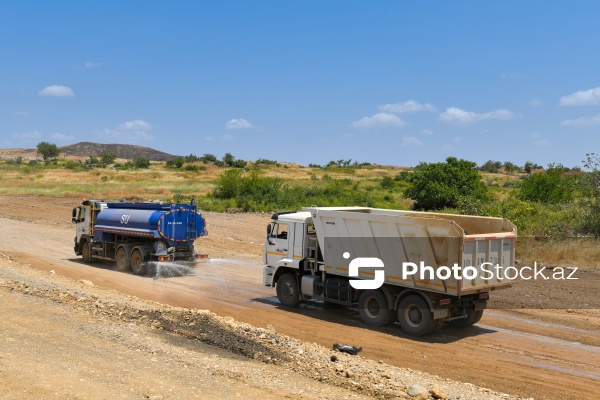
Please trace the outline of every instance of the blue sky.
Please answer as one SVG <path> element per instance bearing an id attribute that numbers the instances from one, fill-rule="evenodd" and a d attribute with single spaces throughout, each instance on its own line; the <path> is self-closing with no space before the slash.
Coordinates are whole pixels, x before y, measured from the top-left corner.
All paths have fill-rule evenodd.
<path id="1" fill-rule="evenodd" d="M 62 146 L 82 141 L 137 144 L 180 155 L 212 153 L 220 157 L 227 151 L 245 160 L 264 158 L 307 164 L 349 159 L 389 165 L 415 166 L 418 162 L 438 162 L 451 155 L 481 163 L 490 159 L 521 164 L 526 161 L 581 166 L 586 153 L 600 151 L 600 2 L 594 1 L 419 1 L 269 1 L 4 1 L 0 3 L 0 77 L 0 148 L 33 148 L 43 140 Z"/>

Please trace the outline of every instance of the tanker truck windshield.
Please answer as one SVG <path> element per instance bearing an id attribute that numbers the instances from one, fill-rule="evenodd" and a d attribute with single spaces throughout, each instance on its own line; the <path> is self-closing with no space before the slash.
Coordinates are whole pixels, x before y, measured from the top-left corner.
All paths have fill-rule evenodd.
<path id="1" fill-rule="evenodd" d="M 205 218 L 198 212 L 194 198 L 189 204 L 170 204 L 131 202 L 106 202 L 95 200 L 86 200 L 72 210 L 72 221 L 76 226 L 76 236 L 74 240 L 75 253 L 82 256 L 84 262 L 89 263 L 99 260 L 107 260 L 116 262 L 117 270 L 130 271 L 139 275 L 145 274 L 149 263 L 166 261 L 190 264 L 194 264 L 200 259 L 206 258 L 207 255 L 197 253 L 194 245 L 195 240 L 208 234 Z"/>

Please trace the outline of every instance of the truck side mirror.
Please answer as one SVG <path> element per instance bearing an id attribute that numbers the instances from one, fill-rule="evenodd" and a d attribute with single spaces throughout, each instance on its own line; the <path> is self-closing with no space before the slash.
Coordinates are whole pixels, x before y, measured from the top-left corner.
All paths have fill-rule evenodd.
<path id="1" fill-rule="evenodd" d="M 72 215 L 72 223 L 76 223 L 77 221 L 77 208 L 73 208 Z"/>
<path id="2" fill-rule="evenodd" d="M 267 227 L 267 236 L 271 236 L 270 235 L 272 231 L 272 224 L 268 224 Z"/>

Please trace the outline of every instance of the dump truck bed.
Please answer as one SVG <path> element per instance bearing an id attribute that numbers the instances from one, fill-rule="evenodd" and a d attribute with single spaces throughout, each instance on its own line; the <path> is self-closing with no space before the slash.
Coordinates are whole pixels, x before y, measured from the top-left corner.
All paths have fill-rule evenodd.
<path id="1" fill-rule="evenodd" d="M 410 287 L 457 296 L 510 287 L 511 281 L 504 276 L 507 267 L 514 267 L 517 228 L 508 220 L 501 218 L 393 210 L 362 207 L 307 207 L 302 210 L 310 212 L 323 257 L 323 268 L 329 273 L 349 277 L 349 262 L 358 257 L 378 258 L 384 263 L 385 283 L 399 286 Z M 452 276 L 443 279 L 436 275 L 442 267 L 452 268 L 455 264 L 463 268 L 473 266 L 477 273 L 474 279 L 456 279 Z M 429 266 L 434 272 L 426 271 L 424 276 L 403 274 L 403 263 L 413 263 L 418 267 Z M 361 268 L 359 278 L 372 279 L 374 274 L 373 269 Z"/>

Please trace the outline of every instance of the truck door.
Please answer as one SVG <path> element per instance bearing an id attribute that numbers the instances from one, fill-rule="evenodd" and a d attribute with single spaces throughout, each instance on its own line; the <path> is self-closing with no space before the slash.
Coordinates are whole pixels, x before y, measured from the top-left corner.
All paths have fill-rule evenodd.
<path id="1" fill-rule="evenodd" d="M 290 230 L 289 224 L 285 223 L 274 222 L 270 224 L 271 228 L 266 241 L 266 264 L 275 267 L 280 259 L 288 257 L 288 254 L 290 250 L 289 242 Z"/>
<path id="2" fill-rule="evenodd" d="M 76 225 L 76 233 L 77 243 L 79 243 L 82 235 L 90 235 L 90 227 L 89 227 L 91 216 L 90 209 L 89 207 L 77 206 L 73 211 L 73 221 Z"/>

